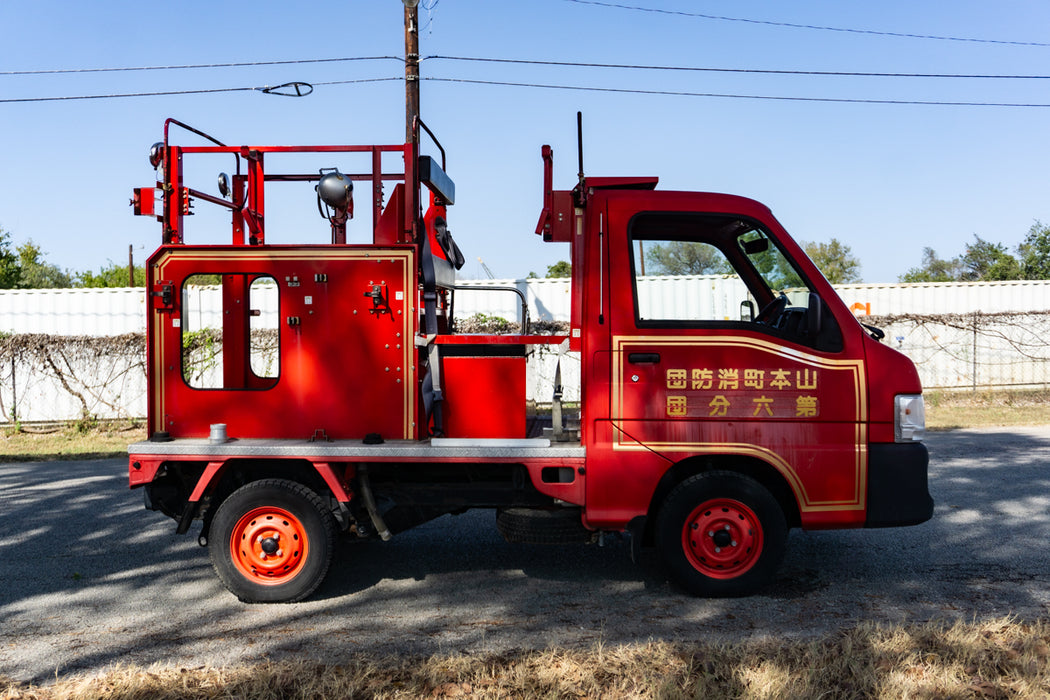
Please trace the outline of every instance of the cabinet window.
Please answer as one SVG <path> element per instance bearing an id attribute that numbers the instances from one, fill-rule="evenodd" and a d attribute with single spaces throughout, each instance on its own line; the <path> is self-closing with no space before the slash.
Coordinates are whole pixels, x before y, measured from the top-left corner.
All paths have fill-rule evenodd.
<path id="1" fill-rule="evenodd" d="M 280 362 L 278 285 L 272 276 L 247 274 L 196 274 L 187 278 L 182 287 L 182 372 L 184 380 L 190 387 L 198 389 L 266 389 L 275 385 L 279 377 Z"/>

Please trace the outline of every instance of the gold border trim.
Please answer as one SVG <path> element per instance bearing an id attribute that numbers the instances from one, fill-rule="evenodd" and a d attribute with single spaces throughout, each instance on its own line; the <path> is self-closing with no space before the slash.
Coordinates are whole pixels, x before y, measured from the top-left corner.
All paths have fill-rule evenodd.
<path id="1" fill-rule="evenodd" d="M 274 249 L 262 247 L 238 247 L 213 250 L 193 250 L 167 249 L 151 264 L 155 267 L 154 281 L 164 279 L 166 266 L 172 262 L 237 260 L 246 262 L 279 260 L 283 262 L 303 261 L 308 262 L 367 260 L 401 262 L 404 286 L 402 333 L 403 341 L 402 365 L 404 369 L 403 396 L 403 439 L 414 439 L 414 427 L 416 404 L 414 347 L 413 343 L 416 287 L 411 264 L 415 251 L 409 248 L 369 249 L 340 248 L 294 249 Z M 165 358 L 164 343 L 158 341 L 163 335 L 165 318 L 170 324 L 171 314 L 157 312 L 150 303 L 147 311 L 153 315 L 154 359 L 162 376 L 154 392 L 154 430 L 164 430 L 165 420 L 163 409 L 166 403 Z"/>
<path id="2" fill-rule="evenodd" d="M 840 360 L 823 357 L 755 338 L 731 336 L 677 338 L 664 336 L 614 336 L 612 340 L 613 362 L 611 421 L 617 427 L 613 450 L 650 450 L 658 453 L 725 454 L 755 457 L 765 461 L 783 475 L 795 495 L 801 511 L 805 513 L 818 512 L 864 510 L 866 506 L 866 485 L 868 456 L 867 441 L 867 394 L 864 379 L 864 360 Z M 642 444 L 632 438 L 626 443 L 623 438 L 629 435 L 620 423 L 628 419 L 623 416 L 624 348 L 630 345 L 656 345 L 705 348 L 713 346 L 754 349 L 815 367 L 851 372 L 855 395 L 854 412 L 854 492 L 851 500 L 815 501 L 810 498 L 794 466 L 773 449 L 745 443 L 693 443 L 675 442 Z"/>

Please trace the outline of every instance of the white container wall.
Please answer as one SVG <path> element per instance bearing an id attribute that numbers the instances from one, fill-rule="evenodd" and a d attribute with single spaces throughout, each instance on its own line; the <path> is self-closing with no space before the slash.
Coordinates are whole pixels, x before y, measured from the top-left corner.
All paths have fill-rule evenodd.
<path id="1" fill-rule="evenodd" d="M 0 332 L 103 336 L 145 331 L 145 293 L 139 289 L 0 290 Z M 1050 311 L 1050 281 L 1012 281 L 1006 282 L 835 285 L 835 289 L 856 315 L 891 316 L 907 314 L 938 314 L 995 313 L 1011 311 Z M 484 290 L 478 287 L 508 287 L 520 290 L 527 297 L 532 320 L 569 321 L 572 308 L 569 278 L 508 280 L 460 280 L 458 286 L 466 288 L 455 293 L 455 314 L 462 319 L 479 312 L 517 322 L 520 315 L 520 298 L 512 292 Z M 712 303 L 721 311 L 719 318 L 739 318 L 739 304 L 747 294 L 735 279 L 710 276 L 668 278 L 691 286 L 692 293 L 667 295 L 665 303 L 685 313 L 698 304 Z M 214 326 L 221 313 L 221 295 L 216 287 L 200 286 L 186 289 L 187 315 L 196 315 L 196 327 Z M 276 327 L 276 296 L 271 296 L 261 304 L 265 327 Z"/>
<path id="2" fill-rule="evenodd" d="M 37 333 L 57 335 L 115 336 L 126 333 L 145 332 L 146 320 L 145 291 L 141 288 L 104 288 L 100 289 L 18 290 L 0 290 L 0 333 Z"/>
<path id="3" fill-rule="evenodd" d="M 471 280 L 457 282 L 454 310 L 457 319 L 463 319 L 478 313 L 500 317 L 516 323 L 520 318 L 520 298 L 511 291 L 487 289 L 492 287 L 511 288 L 521 291 L 527 297 L 530 317 L 534 321 L 555 321 L 568 322 L 571 317 L 571 281 L 567 278 L 550 279 L 500 280 Z M 660 309 L 662 314 L 678 318 L 697 318 L 734 320 L 739 319 L 740 303 L 750 298 L 745 287 L 739 278 L 711 275 L 707 276 L 673 276 L 645 277 L 640 279 L 640 296 L 643 316 L 653 314 L 654 309 Z"/>
<path id="4" fill-rule="evenodd" d="M 1012 311 L 1050 311 L 1050 280 L 996 282 L 897 284 L 860 284 L 836 285 L 835 289 L 846 304 L 858 315 L 891 316 L 907 314 L 962 314 L 976 312 L 992 313 Z"/>

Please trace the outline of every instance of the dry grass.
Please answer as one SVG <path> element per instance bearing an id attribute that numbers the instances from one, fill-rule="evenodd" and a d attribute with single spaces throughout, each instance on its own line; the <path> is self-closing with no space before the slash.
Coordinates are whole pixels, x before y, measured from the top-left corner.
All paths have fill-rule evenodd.
<path id="1" fill-rule="evenodd" d="M 444 655 L 425 659 L 352 657 L 337 666 L 305 661 L 272 662 L 231 668 L 122 667 L 94 677 L 71 676 L 40 687 L 0 679 L 0 699 L 71 700 L 85 698 L 136 700 L 247 698 L 273 699 L 306 698 L 910 698 L 1041 698 L 1050 697 L 1050 619 L 1027 623 L 1003 619 L 986 623 L 889 627 L 867 624 L 833 636 L 806 642 L 759 641 L 728 645 L 684 645 L 659 642 L 589 650 L 522 651 L 488 656 Z"/>
<path id="2" fill-rule="evenodd" d="M 129 443 L 146 439 L 145 428 L 136 423 L 117 423 L 98 425 L 78 423 L 66 426 L 42 427 L 7 428 L 0 431 L 0 462 L 41 461 L 72 459 L 87 459 L 126 456 Z"/>
<path id="3" fill-rule="evenodd" d="M 1044 425 L 1050 424 L 1050 390 L 1007 390 L 1003 391 L 926 391 L 927 428 L 934 430 L 944 430 L 973 427 Z"/>

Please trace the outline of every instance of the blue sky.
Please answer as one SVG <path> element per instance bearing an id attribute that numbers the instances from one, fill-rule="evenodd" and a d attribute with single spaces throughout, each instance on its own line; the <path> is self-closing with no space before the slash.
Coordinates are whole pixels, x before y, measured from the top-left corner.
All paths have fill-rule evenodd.
<path id="1" fill-rule="evenodd" d="M 924 245 L 947 257 L 959 254 L 974 235 L 1014 247 L 1037 219 L 1050 224 L 1050 107 L 996 107 L 845 103 L 633 94 L 427 81 L 422 84 L 422 116 L 448 150 L 448 170 L 458 189 L 449 224 L 468 260 L 463 276 L 481 278 L 480 256 L 498 277 L 521 277 L 568 256 L 562 245 L 544 244 L 532 233 L 542 204 L 540 146 L 549 142 L 555 149 L 555 187 L 569 189 L 576 174 L 575 113 L 584 112 L 586 170 L 589 175 L 659 175 L 662 189 L 721 191 L 752 197 L 765 203 L 798 240 L 846 242 L 860 260 L 865 282 L 890 282 L 920 262 Z M 421 55 L 773 70 L 1023 75 L 1050 75 L 1050 5 L 1044 2 L 916 2 L 611 0 L 600 5 L 566 0 L 523 2 L 422 0 Z M 84 270 L 126 260 L 129 243 L 140 261 L 160 242 L 159 224 L 130 214 L 131 189 L 154 182 L 146 154 L 170 115 L 234 144 L 398 143 L 403 140 L 403 84 L 388 82 L 319 86 L 311 96 L 296 100 L 247 91 L 172 96 L 33 102 L 0 102 L 0 224 L 17 244 L 32 238 L 62 268 Z M 268 2 L 99 3 L 4 0 L 0 4 L 0 99 L 250 87 L 300 80 L 315 83 L 400 76 L 404 67 L 396 60 L 129 72 L 11 75 L 12 71 L 198 64 L 403 55 L 402 4 L 397 0 L 358 0 L 335 4 Z M 423 77 L 737 95 L 910 101 L 1050 103 L 1050 80 L 879 78 L 592 69 L 428 60 L 422 66 Z M 268 237 L 273 242 L 322 242 L 329 233 L 306 186 L 268 200 Z M 209 217 L 198 202 L 189 242 L 226 241 L 223 217 Z M 784 24 L 993 41 L 955 41 L 793 27 Z M 205 163 L 189 185 L 211 192 L 219 164 Z M 351 222 L 350 242 L 363 240 L 366 220 Z M 351 164 L 311 162 L 309 168 Z"/>

